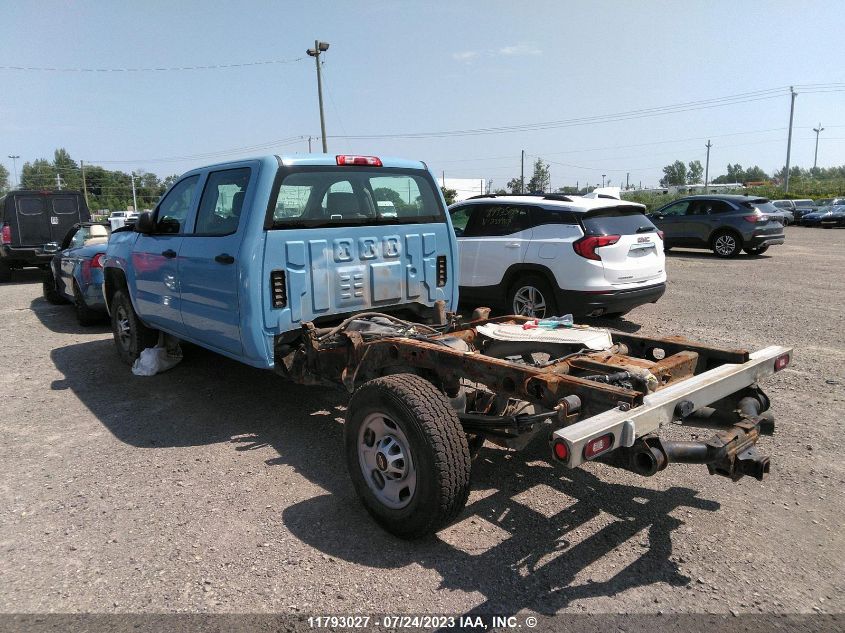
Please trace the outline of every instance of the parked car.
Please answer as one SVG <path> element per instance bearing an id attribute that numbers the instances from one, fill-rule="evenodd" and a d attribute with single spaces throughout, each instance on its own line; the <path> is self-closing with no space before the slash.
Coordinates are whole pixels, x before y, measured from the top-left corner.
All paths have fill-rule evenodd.
<path id="1" fill-rule="evenodd" d="M 833 206 L 821 206 L 815 211 L 804 215 L 801 219 L 801 225 L 807 227 L 820 226 L 823 218 L 833 211 Z"/>
<path id="2" fill-rule="evenodd" d="M 662 235 L 646 217 L 644 206 L 609 197 L 590 194 L 583 196 L 546 195 L 496 195 L 478 196 L 450 206 L 450 213 L 458 240 L 460 260 L 460 299 L 501 307 L 520 315 L 540 317 L 569 313 L 580 316 L 621 316 L 639 305 L 656 302 L 665 292 L 666 277 Z"/>
<path id="3" fill-rule="evenodd" d="M 832 228 L 845 226 L 845 205 L 838 205 L 831 208 L 831 211 L 821 218 L 820 225 L 824 228 Z"/>
<path id="4" fill-rule="evenodd" d="M 43 283 L 43 295 L 50 303 L 59 304 L 70 302 L 74 304 L 78 321 L 82 325 L 89 325 L 104 319 L 106 314 L 106 308 L 102 290 L 103 280 L 103 261 L 110 233 L 110 225 L 103 223 L 81 223 L 74 226 L 62 242 L 60 251 L 54 255 Z"/>
<path id="5" fill-rule="evenodd" d="M 109 216 L 108 220 L 111 230 L 113 231 L 124 226 L 135 222 L 139 216 L 138 212 L 130 211 L 114 211 Z"/>
<path id="6" fill-rule="evenodd" d="M 838 197 L 832 198 L 820 199 L 815 201 L 815 206 L 819 207 L 828 206 L 832 206 L 845 205 L 845 197 Z"/>
<path id="7" fill-rule="evenodd" d="M 780 200 L 773 200 L 772 204 L 788 215 L 787 220 L 784 224 L 791 224 L 795 222 L 809 209 L 815 208 L 815 202 L 811 199 L 784 199 Z"/>
<path id="8" fill-rule="evenodd" d="M 90 214 L 82 193 L 70 191 L 44 191 L 14 190 L 0 197 L 0 282 L 11 281 L 11 270 L 29 267 L 38 267 L 47 269 L 63 238 L 75 223 L 90 221 Z"/>
<path id="9" fill-rule="evenodd" d="M 760 255 L 773 245 L 783 244 L 785 239 L 782 223 L 772 217 L 778 210 L 768 199 L 741 195 L 703 195 L 685 197 L 662 206 L 649 215 L 654 224 L 665 233 L 666 248 L 681 247 L 711 249 L 717 256 L 725 258 L 735 257 L 743 250 L 750 255 Z"/>

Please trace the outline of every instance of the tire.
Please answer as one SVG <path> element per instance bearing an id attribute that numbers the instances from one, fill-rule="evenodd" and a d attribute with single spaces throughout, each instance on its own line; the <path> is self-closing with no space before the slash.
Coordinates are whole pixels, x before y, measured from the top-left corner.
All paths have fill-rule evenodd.
<path id="1" fill-rule="evenodd" d="M 543 277 L 536 275 L 528 275 L 517 279 L 512 285 L 508 293 L 508 306 L 512 314 L 537 318 L 543 318 L 557 315 L 557 306 L 551 286 Z M 536 307 L 542 301 L 542 308 Z"/>
<path id="2" fill-rule="evenodd" d="M 74 305 L 78 323 L 83 326 L 89 326 L 94 325 L 104 320 L 102 313 L 89 308 L 85 302 L 84 297 L 76 282 L 73 285 Z"/>
<path id="3" fill-rule="evenodd" d="M 51 270 L 46 272 L 42 287 L 42 293 L 45 299 L 50 303 L 54 305 L 60 305 L 68 303 L 67 299 L 59 292 L 55 276 Z"/>
<path id="4" fill-rule="evenodd" d="M 12 277 L 12 271 L 10 267 L 4 262 L 0 260 L 0 282 L 10 282 Z"/>
<path id="5" fill-rule="evenodd" d="M 362 385 L 351 398 L 344 428 L 344 441 L 347 467 L 355 489 L 370 515 L 387 531 L 401 538 L 414 539 L 432 534 L 452 521 L 464 508 L 469 494 L 471 461 L 467 440 L 456 413 L 445 396 L 424 378 L 411 374 L 395 374 L 372 380 Z"/>
<path id="6" fill-rule="evenodd" d="M 126 290 L 117 290 L 114 295 L 111 304 L 111 324 L 118 355 L 124 363 L 131 366 L 144 349 L 155 346 L 158 338 L 158 332 L 144 325 L 140 320 L 135 312 Z"/>
<path id="7" fill-rule="evenodd" d="M 732 258 L 737 256 L 740 252 L 742 248 L 742 238 L 734 232 L 725 230 L 719 230 L 711 237 L 711 248 L 718 257 L 725 258 Z"/>
<path id="8" fill-rule="evenodd" d="M 748 255 L 753 256 L 757 256 L 761 255 L 767 251 L 769 247 L 767 246 L 761 246 L 763 247 L 751 248 L 746 247 L 744 250 Z"/>

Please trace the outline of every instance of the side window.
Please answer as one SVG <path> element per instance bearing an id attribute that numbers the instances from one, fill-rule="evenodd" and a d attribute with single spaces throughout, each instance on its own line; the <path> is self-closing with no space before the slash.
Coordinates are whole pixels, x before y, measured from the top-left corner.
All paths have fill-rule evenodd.
<path id="1" fill-rule="evenodd" d="M 227 235 L 235 232 L 238 228 L 246 190 L 251 171 L 248 167 L 214 172 L 209 174 L 201 199 L 194 233 L 215 236 Z"/>
<path id="2" fill-rule="evenodd" d="M 659 214 L 665 216 L 670 217 L 674 217 L 681 216 L 685 215 L 690 204 L 688 201 L 683 201 L 671 205 L 660 211 L 659 210 Z"/>
<path id="3" fill-rule="evenodd" d="M 484 236 L 501 236 L 510 235 L 531 228 L 531 207 L 514 205 L 495 205 L 477 208 L 473 214 L 463 236 L 479 237 Z"/>
<path id="4" fill-rule="evenodd" d="M 18 212 L 23 215 L 40 215 L 44 210 L 44 202 L 39 198 L 22 197 L 18 199 Z"/>
<path id="5" fill-rule="evenodd" d="M 726 202 L 718 200 L 710 201 L 710 214 L 717 214 L 728 213 L 734 210 L 731 205 Z"/>
<path id="6" fill-rule="evenodd" d="M 76 199 L 72 197 L 55 197 L 52 199 L 53 211 L 56 214 L 78 214 L 78 208 Z"/>
<path id="7" fill-rule="evenodd" d="M 473 208 L 478 208 L 471 205 L 464 205 L 450 210 L 450 215 L 455 234 L 458 236 L 463 236 Z"/>
<path id="8" fill-rule="evenodd" d="M 579 223 L 573 213 L 567 210 L 552 210 L 536 207 L 531 209 L 532 217 L 532 227 L 553 224 L 576 225 Z"/>
<path id="9" fill-rule="evenodd" d="M 157 233 L 176 234 L 183 232 L 186 219 L 191 208 L 191 204 L 198 181 L 200 176 L 196 175 L 185 179 L 176 184 L 168 193 L 159 205 L 156 217 Z"/>
<path id="10" fill-rule="evenodd" d="M 85 231 L 83 227 L 80 227 L 74 230 L 73 229 L 73 234 L 68 241 L 68 245 L 64 248 L 78 248 L 83 246 L 85 241 Z"/>

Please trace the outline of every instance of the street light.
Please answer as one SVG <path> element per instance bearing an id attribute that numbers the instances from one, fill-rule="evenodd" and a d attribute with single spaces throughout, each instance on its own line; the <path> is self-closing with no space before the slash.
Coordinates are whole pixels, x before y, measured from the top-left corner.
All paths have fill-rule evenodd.
<path id="1" fill-rule="evenodd" d="M 322 145 L 323 153 L 327 153 L 327 147 L 325 121 L 323 104 L 322 87 L 320 61 L 320 54 L 326 52 L 329 48 L 329 43 L 316 40 L 314 48 L 307 49 L 307 54 L 315 58 L 317 74 L 318 92 L 320 115 Z"/>
<path id="2" fill-rule="evenodd" d="M 817 160 L 818 148 L 819 136 L 820 132 L 824 130 L 820 123 L 818 128 L 813 128 L 813 130 L 816 134 L 815 152 L 814 157 L 814 165 L 813 170 L 815 171 L 817 167 Z"/>
<path id="3" fill-rule="evenodd" d="M 16 160 L 21 157 L 18 155 L 9 155 L 7 156 L 13 160 L 13 169 L 15 177 L 15 188 L 19 187 L 16 165 Z"/>
<path id="4" fill-rule="evenodd" d="M 602 174 L 602 187 L 606 186 L 605 185 L 605 181 L 606 175 L 604 174 Z"/>

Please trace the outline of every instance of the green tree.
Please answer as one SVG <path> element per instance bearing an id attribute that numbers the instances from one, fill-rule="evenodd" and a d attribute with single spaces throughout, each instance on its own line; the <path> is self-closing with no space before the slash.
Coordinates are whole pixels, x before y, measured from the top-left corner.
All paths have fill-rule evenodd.
<path id="1" fill-rule="evenodd" d="M 678 160 L 671 164 L 664 167 L 663 170 L 664 175 L 660 182 L 661 186 L 682 185 L 687 183 L 687 170 L 686 166 L 683 162 Z"/>
<path id="2" fill-rule="evenodd" d="M 445 199 L 447 205 L 450 205 L 454 203 L 457 195 L 457 191 L 453 189 L 449 189 L 445 187 L 441 187 L 441 190 Z M 400 197 L 400 205 L 402 204 Z M 399 208 L 399 206 L 396 207 Z"/>
<path id="3" fill-rule="evenodd" d="M 545 192 L 550 186 L 550 173 L 549 164 L 543 162 L 542 158 L 538 158 L 534 164 L 532 177 L 527 184 L 527 190 L 531 193 L 536 193 Z"/>
<path id="4" fill-rule="evenodd" d="M 5 166 L 0 165 L 0 194 L 4 193 L 10 189 L 9 177 L 9 173 Z"/>
<path id="5" fill-rule="evenodd" d="M 697 184 L 703 182 L 704 168 L 699 160 L 688 162 L 687 184 Z"/>
<path id="6" fill-rule="evenodd" d="M 38 159 L 31 163 L 26 162 L 21 169 L 21 188 L 25 189 L 44 190 L 52 190 L 56 188 L 56 173 L 51 162 L 46 159 Z"/>
<path id="7" fill-rule="evenodd" d="M 743 182 L 752 181 L 752 182 L 769 180 L 768 174 L 758 166 L 755 165 L 744 172 L 744 178 Z"/>
<path id="8" fill-rule="evenodd" d="M 507 182 L 506 187 L 510 193 L 514 194 L 519 193 L 523 193 L 522 188 L 522 179 L 517 177 L 512 179 Z"/>

